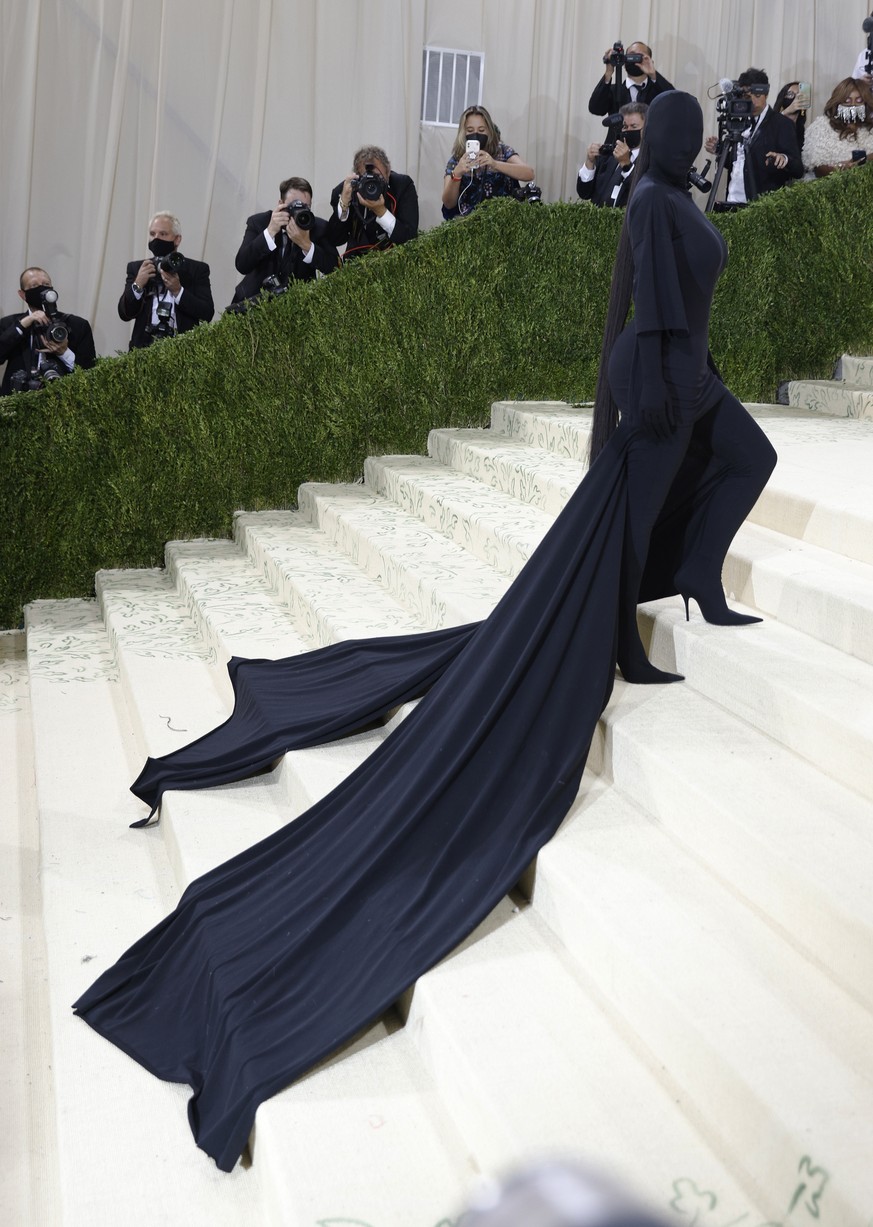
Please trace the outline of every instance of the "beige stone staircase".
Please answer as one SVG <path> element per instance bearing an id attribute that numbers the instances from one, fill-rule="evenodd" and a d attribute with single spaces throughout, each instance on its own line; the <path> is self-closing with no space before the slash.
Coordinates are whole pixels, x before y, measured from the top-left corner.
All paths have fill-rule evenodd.
<path id="1" fill-rule="evenodd" d="M 193 1145 L 185 1115 L 186 1088 L 160 1084 L 72 1016 L 69 1004 L 126 946 L 165 914 L 191 879 L 295 816 L 339 782 L 406 715 L 337 745 L 291 753 L 273 774 L 202 793 L 168 793 L 159 827 L 130 831 L 143 809 L 127 790 L 143 759 L 185 743 L 226 716 L 231 698 L 224 665 L 230 654 L 279 657 L 345 638 L 429 628 L 486 616 L 583 476 L 589 412 L 559 404 L 494 405 L 491 430 L 433 432 L 427 457 L 369 458 L 363 485 L 302 487 L 297 511 L 237 515 L 234 541 L 170 543 L 164 570 L 99 573 L 96 601 L 38 602 L 27 609 L 27 636 L 4 636 L 0 704 L 6 856 L 2 916 L 11 969 L 3 1016 L 9 1096 L 5 1222 L 44 1224 L 280 1224 L 292 1227 L 448 1227 L 480 1177 L 538 1153 L 583 1156 L 688 1227 L 868 1227 L 873 1219 L 873 745 L 873 422 L 795 407 L 753 407 L 781 457 L 768 489 L 734 542 L 723 577 L 733 599 L 763 614 L 764 624 L 733 630 L 685 620 L 678 598 L 646 606 L 640 617 L 656 663 L 687 674 L 684 686 L 636 689 L 619 682 L 598 730 L 578 802 L 525 881 L 459 950 L 421 979 L 396 1010 L 331 1061 L 260 1108 L 248 1163 L 225 1176 Z"/>

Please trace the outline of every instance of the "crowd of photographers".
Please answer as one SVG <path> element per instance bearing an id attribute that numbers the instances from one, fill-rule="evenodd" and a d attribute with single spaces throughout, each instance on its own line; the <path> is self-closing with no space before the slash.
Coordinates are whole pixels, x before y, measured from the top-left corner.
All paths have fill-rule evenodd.
<path id="1" fill-rule="evenodd" d="M 862 165 L 873 151 L 873 93 L 871 87 L 873 17 L 867 45 L 850 76 L 837 84 L 821 115 L 806 124 L 810 85 L 800 81 L 786 82 L 770 105 L 770 82 L 764 70 L 749 68 L 733 80 L 719 81 L 716 109 L 719 130 L 705 140 L 706 166 L 690 175 L 688 184 L 707 194 L 706 209 L 736 210 L 806 174 L 813 178 Z M 385 150 L 371 145 L 357 150 L 350 173 L 332 190 L 328 218 L 314 216 L 310 182 L 297 176 L 282 181 L 276 206 L 250 216 L 234 263 L 241 278 L 227 311 L 241 312 L 266 295 L 282 294 L 292 280 L 313 280 L 366 252 L 381 251 L 417 236 L 419 223 L 418 197 L 411 177 L 393 170 Z M 589 99 L 589 113 L 603 118 L 606 139 L 589 143 L 575 183 L 578 197 L 601 207 L 622 207 L 628 198 L 649 104 L 658 95 L 675 87 L 656 69 L 651 48 L 639 40 L 625 47 L 617 42 L 603 54 L 603 71 Z M 118 317 L 132 323 L 130 349 L 142 348 L 211 320 L 215 313 L 208 265 L 181 254 L 181 224 L 173 214 L 159 211 L 149 222 L 147 259 L 129 262 Z M 79 367 L 89 369 L 97 359 L 89 321 L 57 310 L 58 295 L 46 270 L 32 265 L 21 274 L 18 294 L 28 310 L 0 319 L 0 364 L 6 363 L 0 394 L 37 389 Z M 484 106 L 470 106 L 462 113 L 444 177 L 441 212 L 446 220 L 464 216 L 484 200 L 505 195 L 533 203 L 541 199 L 533 168 L 503 138 Z"/>

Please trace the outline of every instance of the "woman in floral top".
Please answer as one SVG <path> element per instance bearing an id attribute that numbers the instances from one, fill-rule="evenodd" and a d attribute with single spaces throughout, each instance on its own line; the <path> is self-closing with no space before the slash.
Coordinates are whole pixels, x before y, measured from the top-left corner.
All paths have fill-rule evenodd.
<path id="1" fill-rule="evenodd" d="M 442 200 L 442 213 L 446 219 L 467 214 L 484 199 L 512 194 L 520 183 L 527 183 L 535 178 L 534 168 L 525 163 L 514 149 L 500 141 L 500 132 L 486 109 L 480 106 L 473 106 L 466 109 L 461 115 L 451 157 L 446 166 Z M 480 140 L 479 153 L 467 154 L 467 142 L 476 138 Z"/>

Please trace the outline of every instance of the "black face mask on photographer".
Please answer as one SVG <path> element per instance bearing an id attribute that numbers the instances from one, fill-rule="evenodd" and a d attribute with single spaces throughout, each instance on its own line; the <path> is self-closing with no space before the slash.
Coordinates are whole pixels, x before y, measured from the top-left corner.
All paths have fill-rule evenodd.
<path id="1" fill-rule="evenodd" d="M 639 129 L 623 129 L 620 138 L 631 150 L 639 148 L 643 131 Z"/>
<path id="2" fill-rule="evenodd" d="M 151 239 L 148 245 L 149 250 L 153 256 L 158 257 L 166 256 L 175 250 L 175 243 L 171 240 Z"/>
<path id="3" fill-rule="evenodd" d="M 625 71 L 626 75 L 637 80 L 645 76 L 644 68 L 638 63 L 625 63 Z"/>
<path id="4" fill-rule="evenodd" d="M 52 287 L 48 286 L 33 286 L 24 291 L 25 300 L 31 311 L 44 310 L 45 306 L 45 292 L 50 291 L 54 294 Z M 57 299 L 56 293 L 52 307 Z"/>

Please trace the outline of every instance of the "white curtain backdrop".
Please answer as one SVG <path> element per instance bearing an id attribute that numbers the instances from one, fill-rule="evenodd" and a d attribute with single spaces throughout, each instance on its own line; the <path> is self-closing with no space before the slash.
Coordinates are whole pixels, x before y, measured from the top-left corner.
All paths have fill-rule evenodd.
<path id="1" fill-rule="evenodd" d="M 423 228 L 438 224 L 442 175 L 455 130 L 421 125 L 422 51 L 425 44 L 484 53 L 484 100 L 507 140 L 534 166 L 546 200 L 573 199 L 575 175 L 586 146 L 604 131 L 586 107 L 607 46 L 640 38 L 652 45 L 656 66 L 676 85 L 700 97 L 712 132 L 715 106 L 705 98 L 709 86 L 750 66 L 766 68 L 774 92 L 787 80 L 808 79 L 813 85 L 813 113 L 819 113 L 836 81 L 849 75 L 865 40 L 860 24 L 869 11 L 866 0 L 619 0 L 611 4 L 564 0 L 0 0 L 0 147 L 3 170 L 3 223 L 0 227 L 0 313 L 18 311 L 18 275 L 29 263 L 47 267 L 64 308 L 91 319 L 99 354 L 126 348 L 130 330 L 115 315 L 127 260 L 145 257 L 149 216 L 162 208 L 180 215 L 185 254 L 210 262 L 217 309 L 229 303 L 237 277 L 232 263 L 249 213 L 274 205 L 280 178 L 302 174 L 314 184 L 316 213 L 326 213 L 330 190 L 351 168 L 351 154 L 363 142 L 384 145 L 395 168 L 412 175 L 418 186 Z"/>

